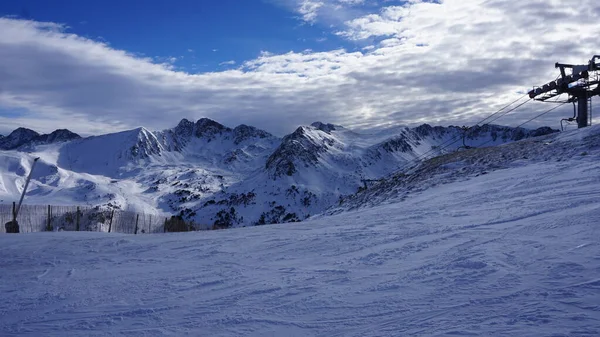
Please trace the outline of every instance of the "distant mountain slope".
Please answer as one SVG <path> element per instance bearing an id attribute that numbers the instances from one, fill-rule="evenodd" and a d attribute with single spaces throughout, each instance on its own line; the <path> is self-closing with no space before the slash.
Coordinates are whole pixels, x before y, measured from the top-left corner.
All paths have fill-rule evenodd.
<path id="1" fill-rule="evenodd" d="M 362 179 L 381 179 L 421 156 L 435 156 L 454 151 L 465 145 L 471 147 L 497 145 L 552 132 L 549 128 L 534 130 L 518 129 L 491 125 L 469 130 L 462 142 L 463 130 L 458 127 L 433 127 L 426 124 L 415 128 L 398 127 L 370 134 L 358 133 L 338 125 L 316 122 L 309 126 L 301 126 L 282 139 L 246 124 L 231 128 L 209 119 L 203 118 L 195 122 L 185 119 L 172 129 L 150 131 L 142 127 L 122 132 L 83 138 L 64 130 L 58 130 L 48 135 L 39 135 L 34 131 L 22 128 L 1 139 L 0 144 L 19 151 L 0 152 L 0 158 L 6 158 L 0 168 L 4 188 L 0 188 L 0 200 L 14 200 L 18 195 L 24 174 L 29 168 L 32 156 L 41 156 L 40 165 L 36 170 L 27 200 L 32 203 L 97 205 L 149 212 L 179 214 L 204 226 L 227 227 L 298 221 L 322 212 L 357 192 L 364 185 Z M 444 146 L 454 139 L 461 140 L 448 147 Z"/>
<path id="2" fill-rule="evenodd" d="M 77 140 L 66 144 L 60 148 L 60 155 L 58 159 L 58 165 L 65 168 L 78 172 L 114 177 L 118 177 L 121 169 L 129 166 L 133 166 L 137 167 L 146 165 L 148 160 L 158 161 L 166 150 L 153 133 L 142 127 L 135 129 L 116 133 L 90 137 Z"/>
<path id="3" fill-rule="evenodd" d="M 223 226 L 285 222 L 302 220 L 309 216 L 322 212 L 331 206 L 339 203 L 342 197 L 353 194 L 363 186 L 362 179 L 377 179 L 392 173 L 410 161 L 426 153 L 432 156 L 455 150 L 463 145 L 461 141 L 444 150 L 437 146 L 462 135 L 462 129 L 455 127 L 432 127 L 426 124 L 416 128 L 401 128 L 393 137 L 386 131 L 370 135 L 360 134 L 339 126 L 317 122 L 309 126 L 302 126 L 284 138 L 279 146 L 266 161 L 265 169 L 216 194 L 185 205 L 184 214 L 191 214 L 204 223 L 217 223 Z M 519 129 L 497 126 L 488 126 L 472 129 L 467 135 L 465 142 L 470 146 L 482 144 L 495 145 L 548 133 L 556 132 L 548 128 L 533 130 Z"/>
<path id="4" fill-rule="evenodd" d="M 326 214 L 333 214 L 364 207 L 371 207 L 396 200 L 403 200 L 411 195 L 441 184 L 468 180 L 476 176 L 485 175 L 490 172 L 538 162 L 555 162 L 560 166 L 562 162 L 569 160 L 576 162 L 580 160 L 592 160 L 600 155 L 600 127 L 595 126 L 580 130 L 575 130 L 564 133 L 553 133 L 535 138 L 525 139 L 530 134 L 519 132 L 508 132 L 515 138 L 522 140 L 494 147 L 477 148 L 466 151 L 453 152 L 432 158 L 423 162 L 416 167 L 407 172 L 399 173 L 379 182 L 368 189 L 344 199 L 340 205 L 327 211 Z M 535 131 L 530 135 L 545 134 L 545 129 Z"/>
<path id="5" fill-rule="evenodd" d="M 0 136 L 0 150 L 12 150 L 17 148 L 45 144 L 49 144 L 68 141 L 81 138 L 80 136 L 68 130 L 64 129 L 55 130 L 55 131 L 49 134 L 40 134 L 32 130 L 25 128 L 18 128 L 5 137 Z"/>

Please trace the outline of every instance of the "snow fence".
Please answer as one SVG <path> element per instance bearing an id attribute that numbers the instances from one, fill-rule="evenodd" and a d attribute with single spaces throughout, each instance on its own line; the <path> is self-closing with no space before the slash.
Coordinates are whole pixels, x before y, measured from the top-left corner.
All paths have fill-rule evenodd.
<path id="1" fill-rule="evenodd" d="M 22 205 L 18 215 L 18 221 L 21 233 L 48 231 L 90 231 L 124 233 L 129 234 L 163 233 L 165 229 L 165 223 L 167 219 L 165 215 L 148 214 L 117 210 L 103 209 L 96 207 L 64 206 L 38 205 Z M 13 205 L 0 204 L 0 233 L 6 233 L 4 224 L 12 220 Z"/>

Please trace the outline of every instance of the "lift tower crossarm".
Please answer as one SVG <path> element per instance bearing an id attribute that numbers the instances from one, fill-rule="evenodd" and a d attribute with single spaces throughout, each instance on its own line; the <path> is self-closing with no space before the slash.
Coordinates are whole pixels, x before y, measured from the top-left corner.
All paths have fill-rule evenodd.
<path id="1" fill-rule="evenodd" d="M 535 87 L 528 93 L 530 98 L 540 101 L 545 102 L 551 98 L 567 93 L 569 96 L 565 102 L 577 102 L 578 108 L 577 118 L 578 127 L 580 128 L 588 126 L 590 122 L 588 116 L 591 116 L 588 111 L 590 107 L 588 103 L 593 96 L 600 95 L 600 64 L 595 62 L 600 59 L 600 55 L 594 55 L 587 65 L 578 65 L 562 63 L 555 63 L 555 67 L 560 69 L 560 78 L 550 82 L 540 87 Z M 566 69 L 570 69 L 570 74 L 567 74 Z M 558 101 L 554 99 L 552 102 Z"/>

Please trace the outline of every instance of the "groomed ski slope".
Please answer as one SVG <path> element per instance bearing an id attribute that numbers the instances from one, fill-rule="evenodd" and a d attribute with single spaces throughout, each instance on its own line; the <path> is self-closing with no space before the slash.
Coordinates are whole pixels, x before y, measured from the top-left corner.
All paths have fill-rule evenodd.
<path id="1" fill-rule="evenodd" d="M 519 164 L 464 181 L 440 185 L 412 195 L 407 200 L 301 223 L 207 232 L 136 236 L 112 234 L 60 232 L 0 236 L 0 336 L 462 336 L 599 336 L 600 328 L 600 163 L 593 151 L 574 160 Z"/>

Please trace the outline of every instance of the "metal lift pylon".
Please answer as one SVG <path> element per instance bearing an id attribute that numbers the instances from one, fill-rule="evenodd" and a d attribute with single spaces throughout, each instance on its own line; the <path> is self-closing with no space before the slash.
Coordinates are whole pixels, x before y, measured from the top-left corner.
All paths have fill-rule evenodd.
<path id="1" fill-rule="evenodd" d="M 530 98 L 543 102 L 560 103 L 572 103 L 577 104 L 576 112 L 573 118 L 563 119 L 569 121 L 577 121 L 578 128 L 582 128 L 591 125 L 591 101 L 592 97 L 600 95 L 600 55 L 594 55 L 587 65 L 577 65 L 558 63 L 554 64 L 556 68 L 560 69 L 560 75 L 558 79 L 550 82 L 540 87 L 535 87 L 528 93 Z M 569 94 L 567 100 L 550 100 L 553 98 L 565 94 Z"/>

